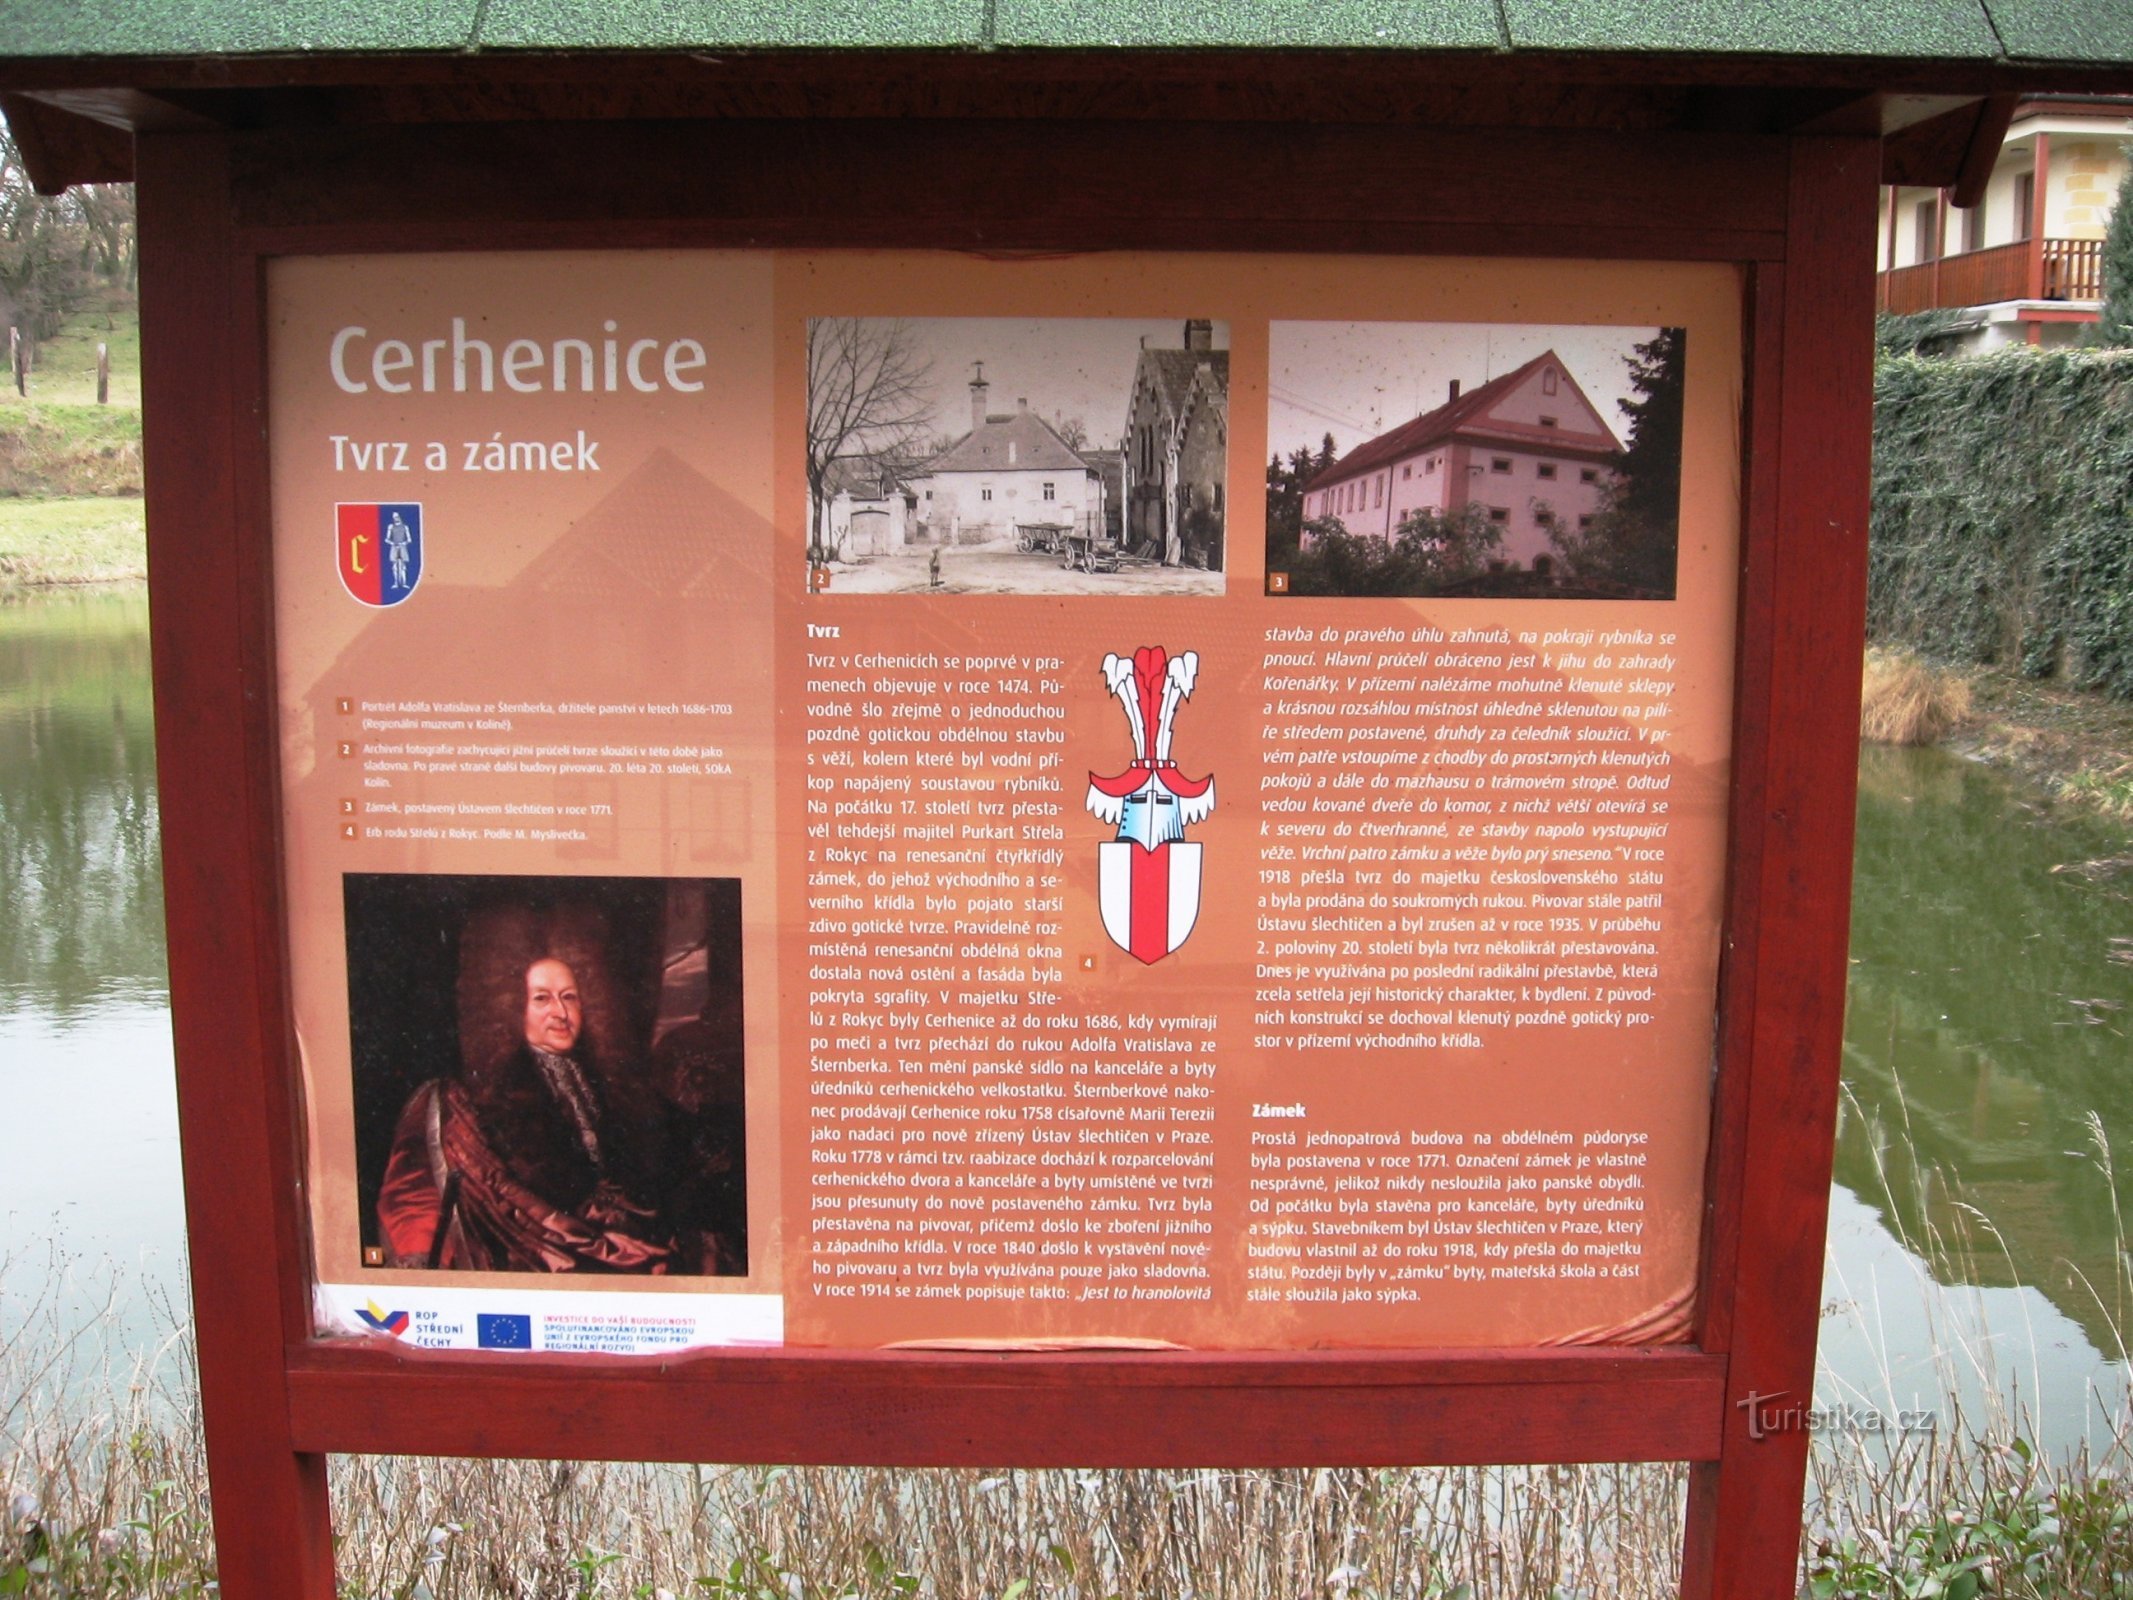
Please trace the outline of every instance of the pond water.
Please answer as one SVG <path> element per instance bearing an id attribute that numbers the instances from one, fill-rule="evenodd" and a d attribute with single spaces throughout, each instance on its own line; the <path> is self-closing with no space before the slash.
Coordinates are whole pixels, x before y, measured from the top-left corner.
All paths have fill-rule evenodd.
<path id="1" fill-rule="evenodd" d="M 73 1325 L 118 1295 L 113 1340 L 121 1347 L 153 1335 L 161 1304 L 182 1292 L 184 1240 L 169 1035 L 146 600 L 139 590 L 78 593 L 0 605 L 0 1105 L 0 1329 L 20 1327 L 42 1309 Z"/>
<path id="2" fill-rule="evenodd" d="M 1906 1404 L 1906 1394 L 1950 1387 L 1973 1415 L 1993 1397 L 2031 1412 L 2031 1435 L 2060 1444 L 2103 1437 L 2103 1414 L 2126 1404 L 2125 1334 L 2133 1334 L 2133 1273 L 2120 1214 L 2133 1192 L 2133 846 L 2125 826 L 2047 806 L 2002 775 L 1940 750 L 1862 749 L 1845 1069 L 1823 1339 L 1826 1388 Z"/>
<path id="3" fill-rule="evenodd" d="M 2133 852 L 2123 828 L 2043 810 L 2000 776 L 1937 751 L 1863 751 L 1851 997 L 1824 1314 L 1822 1400 L 1944 1418 L 2021 1409 L 2029 1436 L 2060 1449 L 2098 1438 L 2127 1393 L 2119 1331 L 2133 1327 L 2133 1286 L 2119 1214 L 2133 1187 L 2106 1174 L 2112 1159 L 2133 1170 L 2133 871 L 2115 876 L 2106 863 Z M 40 1298 L 67 1321 L 101 1320 L 119 1346 L 151 1344 L 166 1325 L 157 1303 L 183 1293 L 182 1224 L 169 1040 L 145 598 L 127 591 L 0 602 L 0 1104 L 0 1331 Z"/>

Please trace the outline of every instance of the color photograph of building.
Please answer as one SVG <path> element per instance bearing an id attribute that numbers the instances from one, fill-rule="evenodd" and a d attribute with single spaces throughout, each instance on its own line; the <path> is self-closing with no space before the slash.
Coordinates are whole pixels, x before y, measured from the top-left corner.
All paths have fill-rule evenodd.
<path id="1" fill-rule="evenodd" d="M 1501 594 L 1561 598 L 1670 597 L 1678 529 L 1680 416 L 1687 339 L 1679 329 L 1441 324 L 1274 323 L 1270 333 L 1268 588 L 1274 594 Z"/>

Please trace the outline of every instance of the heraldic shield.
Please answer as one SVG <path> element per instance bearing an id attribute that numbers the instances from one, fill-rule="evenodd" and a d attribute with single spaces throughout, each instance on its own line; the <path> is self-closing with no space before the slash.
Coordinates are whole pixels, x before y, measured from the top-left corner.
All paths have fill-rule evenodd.
<path id="1" fill-rule="evenodd" d="M 1111 940 L 1143 963 L 1153 963 L 1178 950 L 1193 930 L 1199 909 L 1204 846 L 1184 840 L 1184 829 L 1205 820 L 1215 806 L 1213 776 L 1190 780 L 1181 773 L 1170 755 L 1176 706 L 1190 697 L 1197 679 L 1198 654 L 1188 651 L 1172 657 L 1160 646 L 1143 646 L 1129 658 L 1107 654 L 1102 667 L 1107 685 L 1123 704 L 1137 758 L 1114 778 L 1091 773 L 1086 805 L 1095 816 L 1119 829 L 1115 840 L 1099 845 L 1099 908 Z"/>
<path id="2" fill-rule="evenodd" d="M 339 573 L 345 589 L 355 599 L 370 607 L 390 607 L 410 597 L 421 580 L 423 564 L 422 507 L 420 503 L 339 502 L 335 507 L 335 530 Z"/>

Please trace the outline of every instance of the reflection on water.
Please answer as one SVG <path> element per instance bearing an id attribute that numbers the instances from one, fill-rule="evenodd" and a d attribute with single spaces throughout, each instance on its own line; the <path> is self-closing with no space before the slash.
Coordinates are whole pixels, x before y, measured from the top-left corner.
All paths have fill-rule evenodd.
<path id="1" fill-rule="evenodd" d="M 0 603 L 0 909 L 0 1016 L 26 1008 L 73 1020 L 114 1002 L 159 1003 L 165 991 L 160 855 L 145 594 L 135 591 Z"/>
<path id="2" fill-rule="evenodd" d="M 2114 1396 L 2125 1393 L 2120 1332 L 2133 1324 L 2118 1213 L 2133 1189 L 2108 1171 L 2114 1157 L 2133 1162 L 2133 968 L 2112 960 L 2112 940 L 2133 933 L 2133 876 L 2109 865 L 2129 851 L 2125 830 L 2093 818 L 2048 813 L 1998 774 L 1938 751 L 1867 748 L 1862 757 L 1844 1108 L 1837 1149 L 1838 1204 L 1833 1214 L 1828 1359 L 1842 1369 L 1847 1348 L 1871 1343 L 1863 1325 L 1879 1315 L 1894 1367 L 1916 1362 L 1939 1322 L 1942 1351 L 1966 1324 L 1974 1336 L 1957 1361 L 1994 1353 L 1999 1385 L 2064 1420 L 2093 1378 Z M 1973 1286 L 1977 1293 L 1925 1297 L 1871 1268 L 1900 1242 L 1941 1284 Z M 1897 1314 L 1868 1308 L 1884 1283 Z"/>
<path id="3" fill-rule="evenodd" d="M 1826 1397 L 1893 1410 L 1929 1406 L 1951 1391 L 1974 1418 L 2011 1393 L 2041 1413 L 2047 1438 L 2078 1439 L 2097 1392 L 2114 1404 L 2125 1392 L 2116 1331 L 2132 1322 L 2115 1205 L 2089 1115 L 2133 1168 L 2133 968 L 2111 961 L 2112 940 L 2133 935 L 2133 877 L 2089 864 L 2132 853 L 2122 828 L 2042 814 L 1996 775 L 1933 751 L 1863 752 L 1845 1110 L 1839 1138 L 1824 1335 Z M 0 1097 L 0 1317 L 58 1248 L 92 1268 L 108 1255 L 136 1288 L 121 1323 L 147 1329 L 151 1295 L 180 1283 L 182 1233 L 168 1029 L 145 600 L 138 592 L 43 598 L 0 605 Z"/>
<path id="4" fill-rule="evenodd" d="M 127 1331 L 148 1326 L 148 1301 L 182 1283 L 182 1229 L 167 993 L 145 595 L 133 590 L 0 602 L 0 1104 L 0 1292 L 14 1313 L 54 1289 L 70 1322 L 109 1297 L 112 1261 L 125 1285 Z"/>

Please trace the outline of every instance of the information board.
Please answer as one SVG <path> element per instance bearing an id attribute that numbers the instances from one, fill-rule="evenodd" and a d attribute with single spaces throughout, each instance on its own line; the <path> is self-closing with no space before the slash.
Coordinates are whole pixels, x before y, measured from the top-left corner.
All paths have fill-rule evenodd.
<path id="1" fill-rule="evenodd" d="M 285 882 L 321 1330 L 439 1347 L 641 1353 L 717 1344 L 1298 1348 L 1683 1341 L 1697 1296 L 1729 771 L 1742 385 L 1738 271 L 1710 265 L 1119 254 L 1007 261 L 918 252 L 567 253 L 281 259 L 269 268 L 269 417 Z"/>

